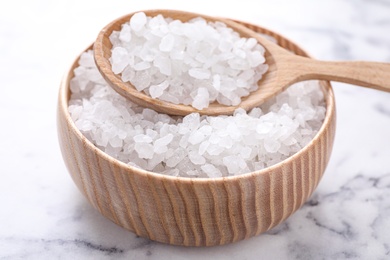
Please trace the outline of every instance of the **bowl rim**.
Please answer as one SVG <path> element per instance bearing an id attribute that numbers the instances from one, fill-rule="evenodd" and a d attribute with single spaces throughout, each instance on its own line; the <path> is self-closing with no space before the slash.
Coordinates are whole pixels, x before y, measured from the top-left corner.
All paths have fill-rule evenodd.
<path id="1" fill-rule="evenodd" d="M 93 50 L 93 42 L 77 56 L 65 73 L 61 81 L 58 99 L 58 110 L 65 118 L 65 120 L 73 133 L 78 137 L 80 141 L 86 145 L 101 157 L 118 167 L 123 169 L 128 174 L 137 174 L 146 177 L 152 177 L 164 181 L 183 182 L 192 184 L 197 183 L 215 182 L 215 183 L 231 181 L 238 181 L 259 175 L 270 174 L 276 169 L 281 167 L 285 164 L 289 163 L 299 157 L 308 150 L 312 148 L 319 140 L 327 128 L 332 123 L 331 121 L 335 115 L 335 99 L 332 86 L 329 81 L 320 81 L 322 92 L 323 90 L 326 109 L 325 117 L 320 128 L 311 141 L 294 154 L 283 160 L 273 165 L 260 170 L 232 176 L 218 177 L 214 178 L 204 177 L 195 178 L 191 177 L 176 176 L 172 176 L 146 170 L 133 166 L 127 164 L 111 156 L 100 149 L 91 142 L 76 126 L 70 115 L 68 108 L 70 96 L 70 81 L 74 75 L 73 69 L 77 66 L 81 54 L 89 50 Z M 307 52 L 299 47 L 296 43 L 285 37 L 266 28 L 248 22 L 237 20 L 233 20 L 246 25 L 261 28 L 266 34 L 270 34 L 281 38 L 288 42 L 290 46 L 300 49 L 301 53 L 307 57 L 311 57 Z"/>

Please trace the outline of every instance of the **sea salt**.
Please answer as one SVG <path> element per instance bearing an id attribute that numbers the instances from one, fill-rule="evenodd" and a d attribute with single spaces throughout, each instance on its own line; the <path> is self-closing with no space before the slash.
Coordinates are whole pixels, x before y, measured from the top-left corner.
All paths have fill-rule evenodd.
<path id="1" fill-rule="evenodd" d="M 140 107 L 116 93 L 103 79 L 95 66 L 92 51 L 87 51 L 81 55 L 79 66 L 75 70 L 75 76 L 70 82 L 71 96 L 69 103 L 69 112 L 74 123 L 92 143 L 109 155 L 132 166 L 172 176 L 179 176 L 195 178 L 204 177 L 216 178 L 242 174 L 263 169 L 281 161 L 294 154 L 311 141 L 321 126 L 326 112 L 323 94 L 317 81 L 309 81 L 296 84 L 261 106 L 248 112 L 242 109 L 237 109 L 233 116 L 200 116 L 197 112 L 184 117 L 173 117 Z M 155 86 L 154 95 L 159 95 L 167 83 L 161 80 Z M 254 45 L 250 40 L 239 44 Z M 241 77 L 247 77 L 252 72 L 245 72 Z M 219 80 L 213 77 L 214 85 Z M 142 18 L 135 26 L 140 26 Z M 224 44 L 221 48 L 231 48 Z"/>
<path id="2" fill-rule="evenodd" d="M 132 83 L 138 91 L 142 91 L 154 98 L 178 104 L 190 105 L 199 110 L 206 108 L 213 102 L 218 102 L 225 105 L 236 105 L 240 103 L 242 98 L 258 88 L 257 83 L 269 67 L 265 64 L 264 49 L 254 38 L 241 38 L 238 33 L 220 22 L 207 22 L 201 18 L 196 18 L 184 23 L 180 21 L 158 15 L 154 17 L 147 17 L 144 12 L 140 12 L 133 15 L 129 21 L 123 24 L 120 31 L 114 31 L 110 37 L 113 46 L 111 59 L 112 69 L 115 74 L 120 74 L 123 81 Z M 193 91 L 200 86 L 199 91 Z"/>
<path id="3" fill-rule="evenodd" d="M 143 28 L 147 21 L 147 17 L 146 16 L 143 12 L 139 12 L 139 13 L 134 14 L 130 22 L 131 29 L 137 32 L 141 30 Z"/>

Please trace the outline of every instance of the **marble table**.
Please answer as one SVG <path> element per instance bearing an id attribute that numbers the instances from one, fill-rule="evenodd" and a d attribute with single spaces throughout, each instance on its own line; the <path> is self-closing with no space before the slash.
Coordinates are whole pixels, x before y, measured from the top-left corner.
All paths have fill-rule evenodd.
<path id="1" fill-rule="evenodd" d="M 94 40 L 100 28 L 116 17 L 137 10 L 157 8 L 172 8 L 230 17 L 260 24 L 282 34 L 296 42 L 316 58 L 327 60 L 366 60 L 390 62 L 390 0 L 324 0 L 320 1 L 298 0 L 252 1 L 248 0 L 232 1 L 175 1 L 75 1 L 21 0 L 0 2 L 0 103 L 1 135 L 0 148 L 1 175 L 0 188 L 0 259 L 231 259 L 390 259 L 390 94 L 334 82 L 338 116 L 336 138 L 332 156 L 321 183 L 307 203 L 286 221 L 267 233 L 236 243 L 212 248 L 189 248 L 166 245 L 138 237 L 107 220 L 91 207 L 74 185 L 63 163 L 58 144 L 55 118 L 58 86 L 63 74 L 76 56 Z"/>

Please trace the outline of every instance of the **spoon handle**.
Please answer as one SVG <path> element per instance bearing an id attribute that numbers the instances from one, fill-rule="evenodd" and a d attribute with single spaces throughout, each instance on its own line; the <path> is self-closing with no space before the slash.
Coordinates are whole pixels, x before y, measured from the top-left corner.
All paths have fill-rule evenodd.
<path id="1" fill-rule="evenodd" d="M 301 75 L 300 78 L 313 79 L 317 79 L 335 81 L 352 84 L 383 91 L 390 92 L 390 63 L 369 62 L 361 61 L 333 62 L 312 60 L 306 59 L 307 63 L 303 66 L 305 71 L 301 71 Z"/>

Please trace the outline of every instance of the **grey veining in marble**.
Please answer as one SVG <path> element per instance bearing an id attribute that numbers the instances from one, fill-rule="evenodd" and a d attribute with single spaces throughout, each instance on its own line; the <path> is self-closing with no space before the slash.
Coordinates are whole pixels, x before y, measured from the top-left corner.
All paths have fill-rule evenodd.
<path id="1" fill-rule="evenodd" d="M 390 0 L 329 0 L 223 1 L 223 9 L 214 1 L 199 0 L 195 1 L 156 1 L 78 1 L 18 0 L 0 2 L 0 77 L 2 84 L 0 88 L 0 160 L 1 164 L 0 199 L 0 259 L 374 259 L 390 259 L 390 94 L 334 82 L 337 110 L 337 133 L 332 156 L 324 176 L 310 200 L 285 222 L 266 233 L 248 240 L 224 246 L 209 248 L 189 248 L 169 246 L 140 238 L 105 219 L 90 206 L 74 185 L 63 163 L 57 140 L 55 117 L 58 87 L 61 77 L 76 56 L 92 42 L 100 29 L 112 19 L 131 11 L 155 8 L 171 8 L 231 17 L 260 24 L 284 35 L 300 45 L 314 57 L 326 60 L 365 60 L 390 62 Z"/>

